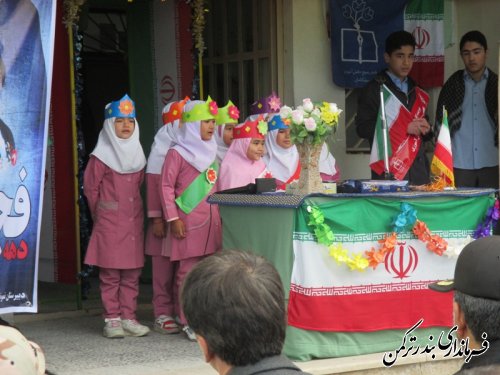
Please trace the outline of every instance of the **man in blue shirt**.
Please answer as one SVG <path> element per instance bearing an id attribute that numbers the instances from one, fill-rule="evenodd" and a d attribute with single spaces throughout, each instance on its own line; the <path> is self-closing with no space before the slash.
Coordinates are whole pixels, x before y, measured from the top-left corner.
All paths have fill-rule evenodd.
<path id="1" fill-rule="evenodd" d="M 485 36 L 480 31 L 468 31 L 460 40 L 460 52 L 465 68 L 457 71 L 449 77 L 442 89 L 439 96 L 436 113 L 435 134 L 439 134 L 439 128 L 442 120 L 443 106 L 448 112 L 448 120 L 451 136 L 455 183 L 457 187 L 486 187 L 499 189 L 498 152 L 498 75 L 486 67 L 487 43 Z"/>

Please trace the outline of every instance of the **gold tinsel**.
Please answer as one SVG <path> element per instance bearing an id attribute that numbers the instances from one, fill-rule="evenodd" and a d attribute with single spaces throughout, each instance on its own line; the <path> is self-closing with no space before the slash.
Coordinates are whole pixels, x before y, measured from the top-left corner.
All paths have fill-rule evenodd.
<path id="1" fill-rule="evenodd" d="M 192 23 L 192 29 L 191 31 L 194 39 L 195 47 L 198 51 L 198 55 L 202 55 L 205 48 L 203 33 L 205 25 L 205 18 L 204 13 L 208 11 L 204 7 L 204 0 L 191 0 L 190 4 L 193 10 Z"/>
<path id="2" fill-rule="evenodd" d="M 64 10 L 63 23 L 68 27 L 75 25 L 78 22 L 79 18 L 80 9 L 86 0 L 64 0 Z"/>

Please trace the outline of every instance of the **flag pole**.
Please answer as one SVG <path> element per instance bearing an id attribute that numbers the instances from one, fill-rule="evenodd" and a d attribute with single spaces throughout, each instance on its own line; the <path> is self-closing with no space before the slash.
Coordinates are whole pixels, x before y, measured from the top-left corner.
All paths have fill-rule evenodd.
<path id="1" fill-rule="evenodd" d="M 380 93 L 381 113 L 382 129 L 383 143 L 384 165 L 384 178 L 387 180 L 391 180 L 392 178 L 390 171 L 389 161 L 388 148 L 388 134 L 385 109 L 384 101 L 385 103 L 384 96 L 384 91 L 382 83 L 380 86 Z"/>

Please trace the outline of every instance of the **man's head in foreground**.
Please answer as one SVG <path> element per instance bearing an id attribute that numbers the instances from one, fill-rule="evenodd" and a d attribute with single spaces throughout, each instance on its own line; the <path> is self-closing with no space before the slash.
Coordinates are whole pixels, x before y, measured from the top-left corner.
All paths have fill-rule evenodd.
<path id="1" fill-rule="evenodd" d="M 281 354 L 285 336 L 285 303 L 282 283 L 276 269 L 265 259 L 249 253 L 238 251 L 223 251 L 209 257 L 198 263 L 188 275 L 183 285 L 181 297 L 183 309 L 189 325 L 195 332 L 206 361 L 216 368 L 221 361 L 229 367 L 244 366 L 253 364 L 265 358 Z"/>
<path id="2" fill-rule="evenodd" d="M 483 332 L 487 334 L 487 341 L 500 340 L 500 236 L 491 236 L 477 239 L 464 247 L 457 260 L 453 280 L 448 280 L 429 285 L 431 289 L 442 292 L 454 291 L 454 302 L 453 306 L 454 322 L 457 326 L 457 335 L 461 338 L 469 337 L 472 347 L 480 347 L 483 340 Z"/>

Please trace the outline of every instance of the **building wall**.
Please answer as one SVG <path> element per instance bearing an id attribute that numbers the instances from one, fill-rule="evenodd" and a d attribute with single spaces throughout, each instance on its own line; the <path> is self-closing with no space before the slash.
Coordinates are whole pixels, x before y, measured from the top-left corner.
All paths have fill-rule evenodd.
<path id="1" fill-rule="evenodd" d="M 303 97 L 310 97 L 314 100 L 326 100 L 336 102 L 340 108 L 345 108 L 345 90 L 333 84 L 331 73 L 330 50 L 330 43 L 327 33 L 326 12 L 328 4 L 328 0 L 283 0 L 284 14 L 284 37 L 284 45 L 290 47 L 285 49 L 285 61 L 293 61 L 289 68 L 285 62 L 284 67 L 291 74 L 291 97 L 295 103 L 285 102 L 289 105 L 299 105 Z M 450 42 L 445 51 L 445 79 L 457 69 L 463 67 L 458 51 L 458 45 L 461 35 L 472 29 L 479 29 L 487 36 L 489 46 L 488 64 L 494 71 L 498 73 L 498 14 L 500 14 L 500 1 L 494 0 L 445 0 L 446 6 L 445 10 L 450 16 L 452 28 Z M 368 164 L 369 154 L 346 154 L 345 137 L 345 117 L 341 116 L 338 129 L 331 144 L 335 158 L 341 169 L 341 178 L 369 178 L 370 174 Z M 436 89 L 431 91 L 430 117 L 434 116 L 434 105 L 440 90 Z"/>

